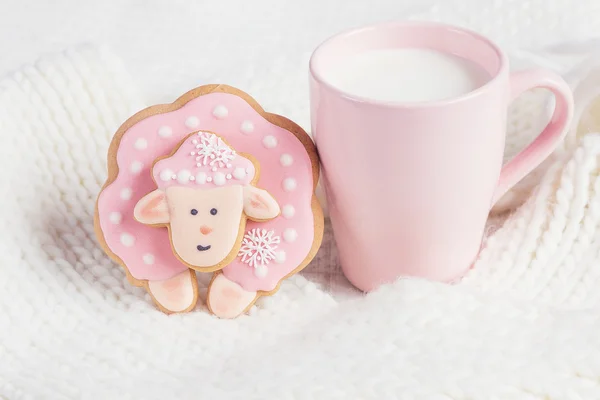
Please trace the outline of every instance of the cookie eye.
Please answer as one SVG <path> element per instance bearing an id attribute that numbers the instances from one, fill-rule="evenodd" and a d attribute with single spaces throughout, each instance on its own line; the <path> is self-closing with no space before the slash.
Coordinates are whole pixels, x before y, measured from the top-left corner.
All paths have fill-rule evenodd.
<path id="1" fill-rule="evenodd" d="M 191 209 L 190 213 L 193 215 L 197 215 L 198 213 L 199 212 L 195 209 Z"/>
<path id="2" fill-rule="evenodd" d="M 216 215 L 218 211 L 217 210 L 216 208 L 212 208 L 210 211 L 210 214 L 214 216 L 215 215 Z"/>

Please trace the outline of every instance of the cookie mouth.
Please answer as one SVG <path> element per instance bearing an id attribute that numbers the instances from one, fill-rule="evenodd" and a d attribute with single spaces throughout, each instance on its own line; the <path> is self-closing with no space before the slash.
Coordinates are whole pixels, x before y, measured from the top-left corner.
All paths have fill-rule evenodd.
<path id="1" fill-rule="evenodd" d="M 198 251 L 206 251 L 210 249 L 211 247 L 211 245 L 205 246 L 199 245 L 196 247 Z"/>

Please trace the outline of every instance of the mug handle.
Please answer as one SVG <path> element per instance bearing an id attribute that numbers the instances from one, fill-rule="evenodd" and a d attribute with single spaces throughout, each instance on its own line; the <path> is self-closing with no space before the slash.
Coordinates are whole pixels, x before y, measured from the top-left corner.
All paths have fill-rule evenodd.
<path id="1" fill-rule="evenodd" d="M 574 110 L 573 96 L 569 86 L 559 75 L 543 69 L 532 69 L 512 73 L 510 79 L 510 102 L 525 91 L 535 88 L 545 88 L 550 90 L 555 98 L 555 108 L 551 120 L 533 142 L 521 151 L 512 159 L 502 167 L 498 183 L 492 199 L 492 206 L 511 188 L 548 157 L 567 133 Z"/>

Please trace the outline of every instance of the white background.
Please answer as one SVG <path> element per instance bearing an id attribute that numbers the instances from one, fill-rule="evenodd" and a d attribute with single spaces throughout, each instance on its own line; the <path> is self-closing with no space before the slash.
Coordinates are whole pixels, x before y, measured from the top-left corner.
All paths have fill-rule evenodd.
<path id="1" fill-rule="evenodd" d="M 369 23 L 411 17 L 442 20 L 468 26 L 491 36 L 507 49 L 518 46 L 528 48 L 600 34 L 600 0 L 302 0 L 93 0 L 0 0 L 0 76 L 34 60 L 41 55 L 86 42 L 107 44 L 120 56 L 150 103 L 169 102 L 193 87 L 209 83 L 227 83 L 247 91 L 269 111 L 282 113 L 308 128 L 307 67 L 311 52 L 322 40 L 341 30 Z"/>

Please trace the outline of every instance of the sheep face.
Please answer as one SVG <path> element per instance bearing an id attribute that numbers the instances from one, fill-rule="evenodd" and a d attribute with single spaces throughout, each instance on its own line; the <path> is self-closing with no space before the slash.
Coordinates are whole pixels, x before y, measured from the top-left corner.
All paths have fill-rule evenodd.
<path id="1" fill-rule="evenodd" d="M 141 223 L 158 226 L 168 226 L 173 250 L 180 259 L 194 269 L 203 270 L 213 269 L 229 257 L 236 246 L 240 231 L 245 227 L 245 217 L 258 221 L 271 219 L 279 215 L 279 206 L 272 196 L 266 191 L 250 185 L 234 185 L 230 186 L 202 189 L 179 186 L 168 187 L 164 190 L 158 189 L 144 196 L 137 204 L 134 210 L 134 217 Z"/>

